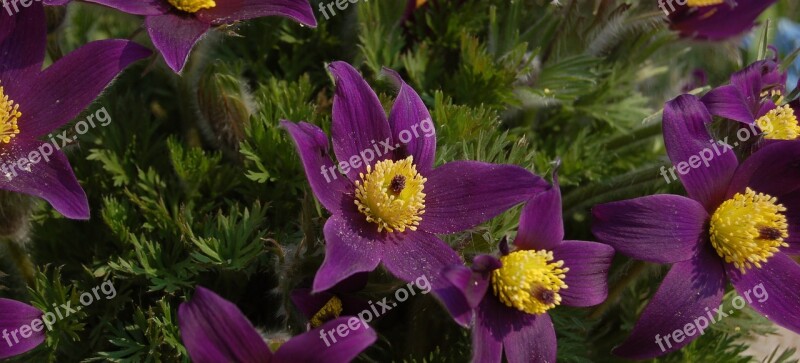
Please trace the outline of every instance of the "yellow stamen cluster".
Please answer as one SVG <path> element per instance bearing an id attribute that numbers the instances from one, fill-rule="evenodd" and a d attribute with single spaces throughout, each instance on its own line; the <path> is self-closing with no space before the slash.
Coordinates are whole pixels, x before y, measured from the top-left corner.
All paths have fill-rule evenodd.
<path id="1" fill-rule="evenodd" d="M 782 105 L 770 111 L 755 122 L 764 133 L 764 138 L 775 140 L 796 140 L 800 135 L 800 125 L 798 125 L 798 120 L 792 108 L 788 105 Z"/>
<path id="2" fill-rule="evenodd" d="M 339 317 L 343 310 L 342 303 L 338 297 L 334 296 L 309 320 L 310 325 L 314 328 L 316 328 L 322 325 L 328 321 Z"/>
<path id="3" fill-rule="evenodd" d="M 167 0 L 171 5 L 179 10 L 190 13 L 194 13 L 203 9 L 208 9 L 213 8 L 217 5 L 214 0 Z"/>
<path id="4" fill-rule="evenodd" d="M 0 143 L 10 143 L 11 139 L 15 138 L 20 132 L 17 122 L 22 115 L 19 111 L 19 105 L 12 100 L 10 100 L 8 95 L 5 95 L 4 88 L 0 85 Z"/>
<path id="5" fill-rule="evenodd" d="M 570 269 L 563 266 L 563 261 L 552 262 L 553 258 L 552 252 L 544 250 L 537 251 L 531 250 L 520 250 L 501 257 L 502 267 L 492 272 L 492 285 L 495 294 L 503 304 L 530 314 L 541 314 L 561 303 L 561 297 L 559 291 L 568 287 L 564 282 L 565 275 Z"/>
<path id="6" fill-rule="evenodd" d="M 360 173 L 360 181 L 356 181 L 355 203 L 362 214 L 366 216 L 367 221 L 377 224 L 379 233 L 384 230 L 391 232 L 397 231 L 404 232 L 406 228 L 416 230 L 424 210 L 425 195 L 423 191 L 426 180 L 417 171 L 413 163 L 413 159 L 410 155 L 408 158 L 398 161 L 387 160 L 381 161 L 372 166 L 367 166 L 367 174 Z"/>
<path id="7" fill-rule="evenodd" d="M 766 262 L 781 247 L 789 247 L 783 240 L 788 237 L 788 228 L 787 219 L 784 214 L 786 208 L 777 202 L 777 198 L 761 193 L 757 193 L 748 187 L 744 194 L 738 193 L 721 204 L 711 217 L 710 228 L 710 238 L 713 246 L 717 252 L 726 262 L 731 263 L 743 273 L 754 266 L 760 268 L 762 262 Z"/>
<path id="8" fill-rule="evenodd" d="M 721 4 L 725 2 L 725 0 L 687 0 L 687 5 L 690 7 L 701 7 L 717 5 Z"/>

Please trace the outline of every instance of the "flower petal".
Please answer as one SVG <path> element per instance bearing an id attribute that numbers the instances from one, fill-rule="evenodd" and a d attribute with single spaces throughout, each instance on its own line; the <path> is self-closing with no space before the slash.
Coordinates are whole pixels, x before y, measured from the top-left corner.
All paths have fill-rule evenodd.
<path id="1" fill-rule="evenodd" d="M 787 208 L 785 215 L 787 219 L 789 237 L 783 240 L 790 246 L 781 249 L 781 251 L 791 256 L 800 255 L 800 190 L 784 196 L 778 201 Z"/>
<path id="2" fill-rule="evenodd" d="M 487 221 L 549 187 L 547 182 L 525 169 L 517 166 L 494 164 L 472 161 L 456 161 L 441 166 L 428 173 L 424 191 L 426 194 L 425 211 L 419 226 L 421 230 L 433 233 L 453 233 L 463 231 Z"/>
<path id="3" fill-rule="evenodd" d="M 89 43 L 67 55 L 46 69 L 31 82 L 26 93 L 18 102 L 23 116 L 19 121 L 21 134 L 31 138 L 36 138 L 45 135 L 72 120 L 99 96 L 98 95 L 130 64 L 151 54 L 149 50 L 133 42 L 122 40 L 104 40 Z"/>
<path id="4" fill-rule="evenodd" d="M 749 102 L 736 86 L 732 85 L 726 85 L 710 90 L 701 100 L 711 114 L 747 124 L 753 124 L 756 119 L 754 111 L 749 108 Z"/>
<path id="5" fill-rule="evenodd" d="M 699 248 L 697 255 L 689 260 L 674 264 L 659 288 L 642 313 L 631 334 L 625 342 L 614 349 L 613 354 L 630 359 L 647 359 L 677 350 L 688 344 L 702 334 L 700 322 L 704 320 L 706 328 L 710 323 L 707 318 L 708 310 L 716 308 L 721 304 L 726 284 L 725 272 L 722 261 L 708 244 Z"/>
<path id="6" fill-rule="evenodd" d="M 282 16 L 293 20 L 310 27 L 317 27 L 317 22 L 308 0 L 218 0 L 214 8 L 202 10 L 196 13 L 197 17 L 207 22 L 215 24 L 231 23 L 237 21 L 269 16 Z"/>
<path id="7" fill-rule="evenodd" d="M 453 249 L 434 235 L 419 231 L 411 231 L 400 234 L 396 233 L 390 236 L 385 243 L 385 249 L 383 260 L 385 268 L 396 277 L 406 282 L 415 283 L 418 289 L 429 289 L 421 292 L 426 294 L 432 290 L 436 297 L 443 303 L 455 320 L 464 327 L 472 320 L 472 312 L 465 297 L 442 273 L 447 267 L 454 265 L 463 265 L 463 260 Z"/>
<path id="8" fill-rule="evenodd" d="M 18 330 L 23 326 L 27 326 L 31 327 L 30 334 L 27 338 L 21 335 L 17 336 L 15 332 L 12 336 L 5 337 L 6 341 L 0 341 L 0 359 L 4 359 L 10 357 L 22 354 L 35 348 L 44 342 L 46 337 L 46 329 L 44 328 L 40 319 L 43 312 L 36 308 L 27 304 L 18 301 L 2 298 L 0 298 L 0 331 L 7 332 L 12 332 Z M 39 320 L 37 324 L 33 324 L 34 320 Z M 32 328 L 39 327 L 38 331 Z"/>
<path id="9" fill-rule="evenodd" d="M 338 213 L 342 209 L 345 193 L 352 188 L 352 184 L 345 178 L 340 175 L 337 169 L 333 166 L 333 162 L 329 153 L 330 148 L 327 136 L 319 127 L 305 122 L 295 123 L 283 120 L 280 125 L 288 131 L 296 146 L 304 167 L 307 178 L 314 194 L 325 208 L 332 213 Z"/>
<path id="10" fill-rule="evenodd" d="M 671 27 L 678 31 L 684 36 L 713 41 L 726 39 L 743 33 L 751 29 L 760 13 L 778 0 L 737 0 L 735 7 L 725 2 L 719 5 L 700 8 L 690 8 L 684 4 L 684 9 L 670 14 Z"/>
<path id="11" fill-rule="evenodd" d="M 314 329 L 308 332 L 294 337 L 282 345 L 275 353 L 274 363 L 306 363 L 329 362 L 349 362 L 356 358 L 359 354 L 374 343 L 378 339 L 375 331 L 358 318 L 344 316 L 323 324 L 320 328 Z"/>
<path id="12" fill-rule="evenodd" d="M 180 305 L 178 311 L 178 322 L 184 344 L 191 359 L 196 363 L 235 362 L 270 362 L 272 354 L 264 341 L 250 322 L 235 305 L 211 291 L 200 286 L 197 286 L 194 296 L 188 301 Z"/>
<path id="13" fill-rule="evenodd" d="M 65 155 L 60 151 L 55 151 L 51 144 L 39 141 L 16 138 L 0 150 L 0 189 L 37 196 L 48 201 L 53 207 L 67 218 L 84 220 L 90 217 L 88 201 L 85 193 L 79 184 Z M 30 159 L 39 161 L 35 164 L 30 163 Z M 52 153 L 45 158 L 46 153 Z M 40 156 L 33 156 L 34 152 Z M 27 169 L 20 168 L 21 165 Z"/>
<path id="14" fill-rule="evenodd" d="M 498 330 L 495 325 L 496 316 L 499 312 L 492 309 L 497 306 L 493 305 L 489 306 L 488 298 L 486 302 L 480 305 L 476 314 L 475 323 L 472 329 L 472 338 L 473 356 L 472 363 L 500 363 L 502 359 L 503 347 L 502 342 L 503 336 L 498 334 Z"/>
<path id="15" fill-rule="evenodd" d="M 444 277 L 462 293 L 470 307 L 474 308 L 480 305 L 490 285 L 490 275 L 493 270 L 500 268 L 502 264 L 496 257 L 489 255 L 477 255 L 473 261 L 473 266 L 471 269 L 460 265 L 456 265 L 445 268 L 443 272 Z"/>
<path id="16" fill-rule="evenodd" d="M 730 264 L 725 267 L 734 287 L 740 295 L 747 300 L 751 307 L 775 323 L 800 334 L 800 266 L 794 261 L 783 253 L 774 254 L 761 268 L 752 268 L 743 274 Z"/>
<path id="17" fill-rule="evenodd" d="M 388 142 L 390 147 L 395 147 L 386 115 L 377 96 L 354 67 L 344 62 L 338 61 L 328 66 L 335 80 L 336 86 L 332 114 L 332 136 L 335 155 L 340 164 L 349 163 L 349 168 L 344 168 L 349 179 L 354 181 L 359 180 L 359 173 L 366 173 L 367 165 L 385 159 L 392 159 L 394 153 L 390 151 L 383 153 L 387 149 L 379 144 Z M 374 148 L 382 152 L 376 153 Z"/>
<path id="18" fill-rule="evenodd" d="M 12 16 L 0 6 L 0 85 L 5 89 L 5 94 L 10 94 L 12 99 L 19 101 L 13 96 L 23 93 L 29 81 L 40 71 L 45 56 L 46 36 L 47 29 L 45 15 L 42 4 L 35 2 L 28 7 L 22 8 L 20 12 Z"/>
<path id="19" fill-rule="evenodd" d="M 517 362 L 555 362 L 556 354 L 556 338 L 552 323 L 547 314 L 535 315 L 526 313 L 507 306 L 501 303 L 492 292 L 486 296 L 477 310 L 475 327 L 473 331 L 473 343 L 475 354 L 475 362 L 500 363 L 500 356 L 497 350 L 498 342 L 502 342 L 506 357 L 510 363 Z"/>
<path id="20" fill-rule="evenodd" d="M 431 170 L 434 166 L 437 140 L 434 125 L 429 111 L 419 96 L 395 71 L 384 68 L 384 72 L 399 86 L 400 90 L 389 116 L 389 122 L 394 140 L 400 141 L 402 145 L 395 153 L 395 158 L 399 160 L 411 155 L 418 171 L 424 174 Z"/>
<path id="21" fill-rule="evenodd" d="M 518 248 L 532 250 L 539 250 L 543 249 L 550 250 L 556 247 L 564 239 L 564 230 L 562 214 L 562 208 L 560 188 L 557 180 L 557 176 L 554 176 L 554 186 L 549 186 L 547 190 L 536 195 L 527 202 L 523 208 L 521 213 L 518 232 L 514 241 L 514 243 Z"/>
<path id="22" fill-rule="evenodd" d="M 687 260 L 693 256 L 698 245 L 707 240 L 706 222 L 709 217 L 703 206 L 691 199 L 680 196 L 663 194 L 598 205 L 593 208 L 594 220 L 592 230 L 598 241 L 612 246 L 617 252 L 636 259 L 659 263 L 670 263 Z"/>
<path id="23" fill-rule="evenodd" d="M 125 13 L 136 15 L 158 15 L 166 13 L 171 10 L 169 5 L 163 0 L 138 0 L 134 1 L 128 0 L 84 0 L 84 1 L 106 6 L 116 9 Z"/>
<path id="24" fill-rule="evenodd" d="M 716 146 L 720 150 L 720 154 L 715 154 L 715 146 L 710 144 L 711 137 L 705 126 L 713 120 L 704 105 L 693 95 L 682 95 L 667 103 L 664 108 L 663 125 L 663 131 L 666 149 L 670 159 L 689 196 L 704 205 L 708 211 L 712 211 L 722 202 L 725 196 L 725 189 L 738 164 L 735 154 L 723 146 Z M 702 156 L 705 156 L 706 164 L 700 162 Z"/>
<path id="25" fill-rule="evenodd" d="M 147 16 L 145 20 L 145 25 L 154 45 L 163 56 L 168 66 L 177 73 L 181 73 L 188 60 L 190 52 L 203 35 L 210 29 L 210 24 L 205 22 L 199 21 L 195 17 L 179 14 L 173 12 L 169 12 L 162 15 L 155 15 Z"/>
<path id="26" fill-rule="evenodd" d="M 376 232 L 368 232 L 374 229 L 365 228 L 357 219 L 343 215 L 334 215 L 328 219 L 324 227 L 324 233 L 326 244 L 326 253 L 325 258 L 314 279 L 313 288 L 315 293 L 327 290 L 354 274 L 367 271 L 372 271 L 379 265 L 383 253 L 384 245 Z"/>
<path id="27" fill-rule="evenodd" d="M 326 291 L 314 294 L 310 288 L 299 288 L 293 290 L 291 293 L 290 298 L 295 307 L 301 312 L 306 319 L 311 319 L 320 309 L 326 305 L 329 300 L 336 296 L 335 295 Z"/>
<path id="28" fill-rule="evenodd" d="M 765 145 L 743 162 L 736 171 L 727 190 L 728 197 L 743 191 L 748 187 L 756 191 L 777 197 L 780 203 L 782 197 L 800 189 L 800 142 L 776 142 Z"/>
<path id="29" fill-rule="evenodd" d="M 506 358 L 509 363 L 527 363 L 531 362 L 552 363 L 556 363 L 557 349 L 557 341 L 554 327 L 550 317 L 547 313 L 533 316 L 533 318 L 530 324 L 519 330 L 511 330 L 508 335 L 504 338 L 503 342 Z M 519 315 L 524 313 L 517 312 Z"/>
<path id="30" fill-rule="evenodd" d="M 610 246 L 594 242 L 576 241 L 564 241 L 553 250 L 554 260 L 563 260 L 565 265 L 569 270 L 564 281 L 568 288 L 558 292 L 562 298 L 562 304 L 570 306 L 581 307 L 593 306 L 602 303 L 606 298 L 608 293 L 607 276 L 614 253 L 614 249 Z"/>

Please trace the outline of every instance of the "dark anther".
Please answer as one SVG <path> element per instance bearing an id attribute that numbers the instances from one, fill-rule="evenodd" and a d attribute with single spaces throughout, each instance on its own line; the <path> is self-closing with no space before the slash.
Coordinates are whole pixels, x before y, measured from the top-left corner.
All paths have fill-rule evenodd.
<path id="1" fill-rule="evenodd" d="M 543 288 L 535 288 L 533 291 L 533 297 L 545 304 L 548 305 L 555 303 L 556 299 L 555 298 L 555 293 L 551 290 Z"/>
<path id="2" fill-rule="evenodd" d="M 406 182 L 406 180 L 405 176 L 401 175 L 397 175 L 391 180 L 390 187 L 391 191 L 395 194 L 399 194 L 400 193 L 404 190 Z"/>
<path id="3" fill-rule="evenodd" d="M 759 230 L 760 234 L 759 238 L 767 240 L 777 240 L 781 238 L 782 234 L 780 230 L 776 228 L 770 227 L 761 227 Z"/>

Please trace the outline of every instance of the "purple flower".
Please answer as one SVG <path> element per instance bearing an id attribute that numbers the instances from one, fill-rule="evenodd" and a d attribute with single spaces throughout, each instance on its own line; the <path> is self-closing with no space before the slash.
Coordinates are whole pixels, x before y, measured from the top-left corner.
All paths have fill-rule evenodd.
<path id="1" fill-rule="evenodd" d="M 643 312 L 630 337 L 614 351 L 616 355 L 636 359 L 648 358 L 680 349 L 703 333 L 695 319 L 708 321 L 712 312 L 719 307 L 728 279 L 753 308 L 774 322 L 800 333 L 800 266 L 788 256 L 800 253 L 800 142 L 769 143 L 740 164 L 732 149 L 708 143 L 712 138 L 707 129 L 713 118 L 702 102 L 692 95 L 682 95 L 666 104 L 663 119 L 663 130 L 667 152 L 673 164 L 678 165 L 678 174 L 689 196 L 656 195 L 596 206 L 593 211 L 594 219 L 593 232 L 601 242 L 608 243 L 622 254 L 649 262 L 673 264 L 670 271 Z M 769 294 L 768 299 L 756 300 L 749 295 L 758 286 Z M 709 164 L 696 163 L 702 154 Z M 696 329 L 684 329 L 692 323 Z M 681 338 L 663 341 L 670 336 Z"/>
<path id="2" fill-rule="evenodd" d="M 331 320 L 339 317 L 343 315 L 348 316 L 355 316 L 369 308 L 367 301 L 356 296 L 356 293 L 361 290 L 367 285 L 368 277 L 368 273 L 365 272 L 352 275 L 335 286 L 328 290 L 317 293 L 313 293 L 312 289 L 308 288 L 298 288 L 292 291 L 291 296 L 291 300 L 298 309 L 308 320 L 310 328 L 316 328 Z"/>
<path id="3" fill-rule="evenodd" d="M 235 305 L 209 290 L 198 286 L 192 299 L 180 305 L 178 313 L 178 321 L 184 344 L 193 362 L 200 363 L 235 362 L 262 363 L 345 362 L 349 362 L 376 341 L 376 333 L 356 317 L 344 317 L 333 320 L 316 329 L 295 337 L 283 343 L 273 352 L 249 321 Z M 342 324 L 349 327 L 344 337 L 337 335 L 336 330 Z M 334 334 L 336 338 L 335 342 L 329 334 Z"/>
<path id="4" fill-rule="evenodd" d="M 47 200 L 52 206 L 66 217 L 76 219 L 88 219 L 90 214 L 86 195 L 78 183 L 66 156 L 51 144 L 39 140 L 73 119 L 102 92 L 105 88 L 127 65 L 151 54 L 148 50 L 132 42 L 120 40 L 108 40 L 89 43 L 61 59 L 43 71 L 42 66 L 45 57 L 46 35 L 45 12 L 40 2 L 35 2 L 13 17 L 6 12 L 0 12 L 0 171 L 0 189 L 33 195 Z"/>
<path id="5" fill-rule="evenodd" d="M 469 161 L 456 161 L 434 168 L 436 142 L 434 126 L 428 111 L 419 96 L 392 71 L 387 71 L 401 87 L 388 119 L 375 93 L 352 66 L 343 62 L 335 62 L 329 67 L 336 81 L 332 127 L 333 151 L 345 176 L 337 172 L 329 152 L 329 143 L 324 132 L 316 126 L 306 123 L 282 122 L 296 144 L 313 192 L 320 202 L 332 215 L 325 224 L 326 257 L 315 278 L 313 285 L 314 292 L 325 291 L 354 273 L 374 270 L 382 261 L 385 268 L 399 278 L 409 282 L 423 276 L 428 278 L 434 291 L 460 323 L 465 324 L 469 319 L 470 310 L 452 286 L 438 274 L 446 266 L 463 263 L 460 256 L 435 235 L 464 231 L 490 219 L 544 189 L 548 183 L 521 167 Z"/>
<path id="6" fill-rule="evenodd" d="M 15 300 L 0 298 L 0 335 L 2 335 L 2 340 L 0 340 L 0 359 L 4 359 L 13 356 L 22 354 L 35 348 L 45 341 L 45 329 L 41 317 L 43 313 L 38 309 L 34 307 Z"/>
<path id="7" fill-rule="evenodd" d="M 315 27 L 317 23 L 312 10 L 307 0 L 84 0 L 88 2 L 95 3 L 111 7 L 126 13 L 145 16 L 145 25 L 155 47 L 160 51 L 168 65 L 176 72 L 180 73 L 187 62 L 190 51 L 203 35 L 207 33 L 212 27 L 265 16 L 283 16 L 308 26 Z M 46 5 L 65 5 L 70 0 L 44 0 Z"/>
<path id="8" fill-rule="evenodd" d="M 758 125 L 758 133 L 763 134 L 764 140 L 794 140 L 800 137 L 800 127 L 795 108 L 788 104 L 784 104 L 785 87 L 787 76 L 785 72 L 780 71 L 780 65 L 777 59 L 759 61 L 732 75 L 730 84 L 713 89 L 701 99 L 712 115 L 722 117 L 748 125 Z"/>
<path id="9" fill-rule="evenodd" d="M 501 244 L 502 255 L 499 259 L 489 255 L 480 255 L 475 258 L 471 269 L 461 266 L 446 268 L 445 276 L 464 294 L 465 298 L 476 311 L 472 332 L 474 356 L 472 362 L 489 363 L 499 363 L 504 352 L 509 363 L 546 362 L 556 362 L 557 345 L 555 331 L 547 311 L 561 304 L 578 307 L 586 307 L 602 303 L 607 297 L 607 272 L 615 251 L 610 246 L 587 241 L 563 241 L 564 231 L 561 212 L 561 196 L 555 175 L 554 186 L 530 200 L 523 209 L 518 233 L 514 243 L 517 249 L 510 253 L 504 240 Z"/>
<path id="10" fill-rule="evenodd" d="M 681 36 L 713 41 L 722 40 L 742 34 L 755 26 L 755 21 L 760 14 L 778 0 L 691 0 L 683 1 L 685 5 L 679 5 L 675 0 L 658 0 L 659 8 L 668 15 L 671 28 L 679 32 Z"/>

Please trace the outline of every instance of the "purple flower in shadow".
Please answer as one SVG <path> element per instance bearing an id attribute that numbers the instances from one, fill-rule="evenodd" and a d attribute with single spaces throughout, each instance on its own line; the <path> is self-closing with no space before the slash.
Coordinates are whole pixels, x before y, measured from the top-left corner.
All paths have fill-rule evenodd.
<path id="1" fill-rule="evenodd" d="M 357 296 L 356 293 L 364 289 L 367 284 L 369 275 L 366 271 L 352 275 L 330 289 L 314 294 L 311 288 L 298 288 L 292 291 L 290 298 L 294 304 L 302 314 L 308 320 L 310 328 L 316 328 L 329 321 L 337 318 L 341 316 L 355 316 L 369 308 L 368 301 Z"/>
<path id="2" fill-rule="evenodd" d="M 282 344 L 273 352 L 250 322 L 236 306 L 208 289 L 198 286 L 192 299 L 180 305 L 178 313 L 178 321 L 183 341 L 193 362 L 200 363 L 234 362 L 255 363 L 305 363 L 328 362 L 335 363 L 350 362 L 377 339 L 374 331 L 355 317 L 343 317 L 327 322 L 319 328 L 294 337 Z M 336 331 L 340 325 L 349 326 L 349 330 L 344 337 L 339 336 L 335 342 L 328 335 L 323 339 L 324 332 Z"/>
<path id="3" fill-rule="evenodd" d="M 800 253 L 800 143 L 790 142 L 774 143 L 764 146 L 740 164 L 732 150 L 709 144 L 712 137 L 706 128 L 713 119 L 705 105 L 693 95 L 682 95 L 666 104 L 663 119 L 663 132 L 669 157 L 674 165 L 713 153 L 707 165 L 701 163 L 695 168 L 680 168 L 678 174 L 689 197 L 662 194 L 599 205 L 593 209 L 594 220 L 593 232 L 599 241 L 610 244 L 619 252 L 633 258 L 650 262 L 672 264 L 671 269 L 643 312 L 630 337 L 613 351 L 617 355 L 633 359 L 645 359 L 678 350 L 702 334 L 696 329 L 679 341 L 661 342 L 656 339 L 680 330 L 719 306 L 728 280 L 753 308 L 774 322 L 796 332 L 800 332 L 800 266 L 788 256 Z M 769 299 L 755 301 L 749 297 L 751 290 L 760 285 L 769 295 Z"/>
<path id="4" fill-rule="evenodd" d="M 778 0 L 692 0 L 684 1 L 685 5 L 679 5 L 675 1 L 659 0 L 659 8 L 667 14 L 671 29 L 678 31 L 684 37 L 714 41 L 724 40 L 741 34 L 750 30 L 755 26 L 755 21 L 762 12 Z"/>
<path id="5" fill-rule="evenodd" d="M 191 50 L 201 37 L 209 31 L 212 27 L 260 17 L 273 16 L 282 16 L 312 27 L 317 25 L 313 12 L 307 0 L 83 0 L 89 2 L 107 6 L 131 14 L 145 16 L 145 26 L 155 46 L 163 56 L 168 66 L 178 73 L 184 68 Z M 44 0 L 46 5 L 64 5 L 71 0 Z"/>
<path id="6" fill-rule="evenodd" d="M 41 318 L 43 312 L 34 307 L 18 301 L 8 299 L 0 298 L 0 334 L 2 334 L 2 340 L 0 340 L 0 360 L 25 353 L 35 348 L 44 342 L 46 337 L 45 330 Z"/>
<path id="7" fill-rule="evenodd" d="M 537 195 L 527 202 L 522 212 L 518 234 L 514 240 L 515 250 L 509 251 L 505 239 L 501 244 L 501 258 L 483 254 L 475 257 L 471 269 L 460 265 L 446 268 L 444 274 L 459 290 L 476 312 L 472 329 L 473 349 L 473 362 L 488 363 L 500 363 L 504 352 L 509 363 L 556 362 L 557 343 L 554 327 L 547 311 L 561 304 L 577 307 L 593 306 L 603 302 L 607 296 L 607 273 L 615 251 L 610 246 L 593 242 L 564 240 L 560 190 L 554 174 L 554 185 L 545 192 Z"/>
<path id="8" fill-rule="evenodd" d="M 510 165 L 499 165 L 473 161 L 456 161 L 434 168 L 436 144 L 435 130 L 429 113 L 419 96 L 394 72 L 386 70 L 401 89 L 388 118 L 376 94 L 353 67 L 343 62 L 335 62 L 329 66 L 336 82 L 332 127 L 333 151 L 344 174 L 337 172 L 329 152 L 330 148 L 326 135 L 319 127 L 304 122 L 296 123 L 282 120 L 282 126 L 288 130 L 297 147 L 311 187 L 318 200 L 332 215 L 325 224 L 326 257 L 315 278 L 313 285 L 314 292 L 325 291 L 355 273 L 375 270 L 381 262 L 386 269 L 401 280 L 411 282 L 422 276 L 428 277 L 436 297 L 440 298 L 458 322 L 465 325 L 470 319 L 470 310 L 458 293 L 439 273 L 446 266 L 463 263 L 461 257 L 435 235 L 464 231 L 488 220 L 546 188 L 547 183 L 524 168 Z"/>
<path id="9" fill-rule="evenodd" d="M 0 171 L 0 189 L 33 195 L 44 199 L 67 218 L 88 219 L 90 215 L 87 198 L 79 184 L 65 155 L 51 144 L 39 140 L 73 119 L 93 101 L 121 71 L 131 63 L 150 55 L 150 51 L 130 41 L 112 40 L 92 42 L 67 55 L 42 71 L 46 42 L 46 24 L 44 8 L 40 2 L 35 2 L 14 16 L 0 11 Z"/>

